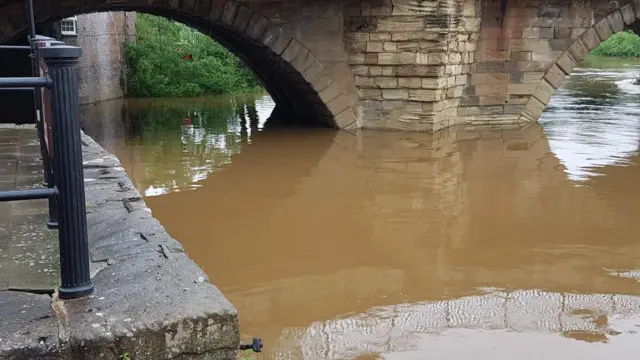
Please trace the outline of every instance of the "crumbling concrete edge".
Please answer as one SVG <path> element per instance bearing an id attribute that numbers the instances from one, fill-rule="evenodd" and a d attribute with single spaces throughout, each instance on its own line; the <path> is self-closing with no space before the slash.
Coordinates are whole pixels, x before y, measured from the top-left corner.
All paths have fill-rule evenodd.
<path id="1" fill-rule="evenodd" d="M 63 306 L 68 317 L 61 323 L 61 351 L 65 358 L 82 359 L 117 359 L 126 353 L 131 360 L 162 359 L 235 359 L 239 340 L 239 331 L 237 311 L 214 285 L 209 283 L 207 275 L 186 255 L 181 244 L 170 236 L 163 227 L 153 216 L 121 166 L 119 160 L 83 133 L 82 138 L 88 227 L 91 258 L 95 275 L 92 279 L 96 289 L 95 294 L 88 299 L 62 302 L 54 299 L 54 308 Z"/>
<path id="2" fill-rule="evenodd" d="M 0 342 L 0 359 L 103 359 L 107 360 L 212 359 L 236 359 L 239 336 L 237 311 L 214 285 L 210 284 L 206 275 L 185 253 L 181 244 L 169 236 L 163 226 L 155 219 L 124 171 L 116 157 L 105 150 L 89 137 L 82 133 L 87 216 L 94 294 L 84 299 L 64 301 L 46 295 L 6 292 L 1 301 L 20 311 L 14 324 L 8 324 L 16 333 Z"/>

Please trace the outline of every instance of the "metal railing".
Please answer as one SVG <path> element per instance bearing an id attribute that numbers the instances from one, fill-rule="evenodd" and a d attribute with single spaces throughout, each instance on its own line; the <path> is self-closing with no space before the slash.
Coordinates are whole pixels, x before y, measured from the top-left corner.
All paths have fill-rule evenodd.
<path id="1" fill-rule="evenodd" d="M 82 48 L 67 45 L 53 39 L 35 35 L 33 0 L 28 0 L 29 32 L 30 46 L 0 46 L 0 51 L 18 51 L 29 50 L 32 63 L 32 77 L 0 78 L 0 90 L 9 91 L 33 91 L 37 133 L 43 163 L 44 183 L 45 189 L 30 189 L 0 192 L 0 202 L 40 199 L 49 199 L 49 215 L 48 228 L 57 229 L 59 239 L 61 284 L 58 290 L 58 296 L 62 299 L 73 299 L 91 294 L 94 289 L 90 278 L 88 241 L 82 157 L 82 145 L 79 120 L 78 70 L 77 65 L 82 53 Z"/>

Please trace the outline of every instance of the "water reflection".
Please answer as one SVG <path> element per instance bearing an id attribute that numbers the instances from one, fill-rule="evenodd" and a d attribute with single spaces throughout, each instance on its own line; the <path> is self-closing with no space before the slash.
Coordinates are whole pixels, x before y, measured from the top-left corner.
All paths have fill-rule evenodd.
<path id="1" fill-rule="evenodd" d="M 129 102 L 111 116 L 85 116 L 85 129 L 119 157 L 140 190 L 156 189 L 146 199 L 154 214 L 239 309 L 243 335 L 263 337 L 267 345 L 264 358 L 291 359 L 455 359 L 476 357 L 497 359 L 563 357 L 632 359 L 640 348 L 636 332 L 640 323 L 639 245 L 638 241 L 640 201 L 635 188 L 639 176 L 636 123 L 611 100 L 629 94 L 623 89 L 601 102 L 576 75 L 542 119 L 548 135 L 537 123 L 522 130 L 471 132 L 452 129 L 432 135 L 366 131 L 358 136 L 324 129 L 261 131 L 269 112 L 264 98 L 210 100 L 214 105 L 161 107 Z M 591 116 L 576 109 L 584 128 L 572 129 L 579 124 L 566 109 L 585 98 L 602 105 L 607 112 Z M 615 137 L 616 148 L 602 141 L 603 130 Z M 139 123 L 165 117 L 155 125 Z M 104 125 L 90 119 L 107 119 Z"/>
<path id="2" fill-rule="evenodd" d="M 563 86 L 552 99 L 547 110 L 540 120 L 548 136 L 551 149 L 566 167 L 569 179 L 581 182 L 598 175 L 597 168 L 613 165 L 628 165 L 627 158 L 637 153 L 640 142 L 640 86 L 633 85 L 633 80 L 640 72 L 640 61 L 631 59 L 614 59 L 595 57 L 588 57 L 584 64 L 570 75 Z"/>

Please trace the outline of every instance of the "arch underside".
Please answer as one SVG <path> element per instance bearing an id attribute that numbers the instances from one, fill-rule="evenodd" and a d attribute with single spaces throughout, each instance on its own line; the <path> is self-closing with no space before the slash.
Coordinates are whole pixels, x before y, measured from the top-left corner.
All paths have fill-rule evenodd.
<path id="1" fill-rule="evenodd" d="M 241 4 L 232 0 L 225 1 L 215 0 L 208 2 L 186 1 L 155 1 L 151 6 L 145 1 L 134 0 L 113 2 L 95 1 L 79 1 L 72 5 L 61 5 L 56 1 L 40 0 L 49 4 L 42 8 L 36 7 L 36 22 L 41 23 L 53 22 L 68 16 L 85 13 L 112 11 L 131 11 L 148 13 L 172 19 L 186 24 L 210 36 L 241 59 L 260 81 L 275 101 L 276 107 L 267 125 L 301 125 L 343 127 L 355 125 L 355 116 L 347 116 L 347 122 L 335 120 L 342 117 L 345 112 L 353 113 L 352 107 L 344 105 L 344 95 L 340 90 L 336 91 L 336 83 L 325 68 L 309 50 L 275 24 Z M 14 21 L 14 30 L 9 37 L 27 32 L 26 13 L 18 11 L 20 17 L 16 15 Z M 0 42 L 9 38 L 0 26 Z M 19 2 L 4 6 L 21 8 Z M 10 11 L 4 9 L 0 4 L 0 11 Z M 232 10 L 227 9 L 231 4 Z M 331 105 L 337 103 L 342 106 Z"/>

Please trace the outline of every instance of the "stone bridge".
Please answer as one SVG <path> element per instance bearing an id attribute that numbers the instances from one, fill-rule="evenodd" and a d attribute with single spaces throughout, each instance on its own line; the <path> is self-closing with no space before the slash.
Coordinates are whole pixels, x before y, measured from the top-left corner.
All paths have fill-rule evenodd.
<path id="1" fill-rule="evenodd" d="M 261 80 L 278 105 L 275 112 L 278 117 L 308 124 L 325 124 L 346 129 L 390 129 L 416 131 L 434 131 L 454 125 L 492 125 L 509 126 L 536 121 L 565 76 L 595 47 L 614 33 L 634 24 L 640 16 L 640 1 L 576 0 L 328 0 L 322 1 L 298 0 L 36 0 L 36 21 L 43 23 L 80 13 L 115 10 L 148 12 L 178 20 L 209 34 L 243 59 Z M 0 42 L 6 42 L 26 34 L 27 20 L 25 1 L 20 0 L 0 0 Z"/>

